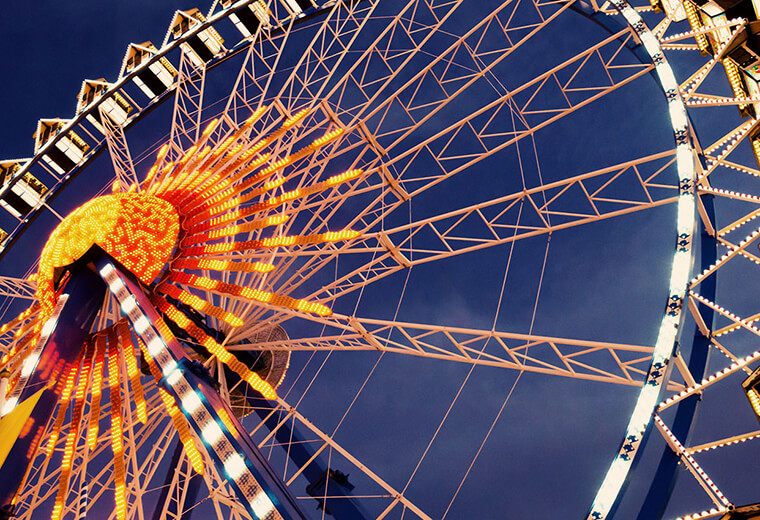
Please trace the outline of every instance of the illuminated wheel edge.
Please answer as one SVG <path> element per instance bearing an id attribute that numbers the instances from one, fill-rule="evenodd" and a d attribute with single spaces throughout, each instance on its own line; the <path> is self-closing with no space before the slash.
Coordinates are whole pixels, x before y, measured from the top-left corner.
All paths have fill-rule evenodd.
<path id="1" fill-rule="evenodd" d="M 667 301 L 645 382 L 639 394 L 618 452 L 614 457 L 587 515 L 587 520 L 602 520 L 612 516 L 621 497 L 634 462 L 644 445 L 653 422 L 655 408 L 667 382 L 667 366 L 680 337 L 683 321 L 683 307 L 694 254 L 693 241 L 695 233 L 697 172 L 695 166 L 696 151 L 690 140 L 693 134 L 679 86 L 657 39 L 634 8 L 625 0 L 610 0 L 614 6 L 640 38 L 642 46 L 655 66 L 656 77 L 665 94 L 668 103 L 670 119 L 676 144 L 677 172 L 678 176 L 677 231 L 675 249 L 672 261 Z"/>

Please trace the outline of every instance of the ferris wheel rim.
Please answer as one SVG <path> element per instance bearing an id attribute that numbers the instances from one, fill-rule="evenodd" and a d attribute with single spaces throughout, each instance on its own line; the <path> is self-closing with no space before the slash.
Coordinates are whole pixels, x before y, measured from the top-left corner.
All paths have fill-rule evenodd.
<path id="1" fill-rule="evenodd" d="M 145 115 L 153 108 L 167 99 L 170 99 L 173 94 L 172 89 L 169 89 L 159 96 L 155 103 L 152 103 L 133 118 L 128 125 L 124 127 L 125 131 L 132 124 L 137 122 L 141 117 Z M 88 108 L 80 114 L 69 124 L 71 125 L 75 124 L 74 121 L 78 121 L 85 117 L 87 113 L 91 113 L 92 111 L 97 110 L 97 103 L 88 106 Z M 82 168 L 86 167 L 87 163 L 98 155 L 105 146 L 105 142 L 101 142 L 100 150 L 95 153 L 81 165 Z M 53 146 L 56 141 L 52 141 L 36 154 L 34 159 L 36 160 L 47 151 L 49 146 Z M 235 6 L 241 6 L 249 5 L 254 0 L 248 0 L 236 3 Z M 174 48 L 171 46 L 165 49 L 162 45 L 161 53 L 165 53 Z M 152 63 L 165 54 L 155 55 L 151 62 Z M 130 75 L 129 77 L 121 78 L 120 81 L 126 81 L 132 77 Z M 180 41 L 179 40 L 173 44 L 175 47 L 180 45 Z M 20 177 L 27 170 L 25 169 L 18 173 Z M 196 33 L 194 32 L 185 36 L 189 38 Z M 70 127 L 68 126 L 60 133 L 62 134 Z M 210 24 L 212 23 L 212 18 L 205 23 Z M 131 75 L 135 75 L 137 73 L 132 71 Z M 118 83 L 114 88 L 116 88 L 122 83 Z M 671 278 L 671 285 L 673 285 L 673 278 Z M 235 52 L 239 52 L 243 49 L 239 49 Z M 12 244 L 9 244 L 8 250 L 9 249 Z M 0 255 L 4 254 L 4 250 Z M 206 25 L 202 26 L 206 28 Z M 217 62 L 213 63 L 217 65 Z M 213 19 L 215 22 L 216 18 Z"/>

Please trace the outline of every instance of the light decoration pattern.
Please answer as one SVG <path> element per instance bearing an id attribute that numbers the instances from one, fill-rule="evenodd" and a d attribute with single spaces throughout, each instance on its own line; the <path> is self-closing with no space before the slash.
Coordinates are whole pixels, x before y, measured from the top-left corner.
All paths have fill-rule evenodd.
<path id="1" fill-rule="evenodd" d="M 49 437 L 47 446 L 45 450 L 48 457 L 51 457 L 55 449 L 65 416 L 68 408 L 79 368 L 78 363 L 68 368 L 67 376 L 59 381 L 59 388 L 62 388 L 60 400 L 50 437 Z"/>
<path id="2" fill-rule="evenodd" d="M 84 351 L 84 357 L 74 398 L 74 406 L 69 430 L 66 437 L 63 458 L 61 464 L 61 474 L 51 519 L 52 520 L 60 520 L 70 478 L 75 445 L 79 435 L 82 417 L 91 370 L 94 351 L 93 342 L 87 342 Z"/>
<path id="3" fill-rule="evenodd" d="M 729 509 L 725 507 L 718 508 L 711 508 L 710 510 L 706 510 L 699 513 L 692 514 L 677 518 L 676 520 L 700 520 L 715 517 L 723 514 L 729 511 Z"/>
<path id="4" fill-rule="evenodd" d="M 126 519 L 126 484 L 122 424 L 123 420 L 121 412 L 121 393 L 120 388 L 121 376 L 119 368 L 119 356 L 118 341 L 115 330 L 112 326 L 108 333 L 108 380 L 111 405 L 110 411 L 111 423 L 111 447 L 113 451 L 115 491 L 115 507 L 117 519 L 122 520 Z"/>
<path id="5" fill-rule="evenodd" d="M 114 182 L 111 193 L 92 199 L 68 214 L 51 234 L 40 255 L 35 303 L 0 328 L 0 336 L 10 333 L 14 336 L 0 362 L 0 367 L 11 370 L 11 394 L 2 412 L 7 413 L 17 404 L 17 397 L 36 368 L 41 348 L 56 328 L 57 316 L 67 296 L 61 289 L 67 278 L 66 270 L 97 245 L 139 279 L 158 313 L 182 329 L 266 399 L 277 399 L 275 389 L 213 338 L 179 307 L 190 308 L 235 328 L 244 324 L 243 319 L 203 298 L 206 291 L 261 304 L 325 316 L 332 314 L 330 308 L 320 303 L 217 280 L 200 272 L 272 273 L 275 264 L 234 258 L 233 254 L 284 248 L 307 247 L 356 239 L 360 233 L 347 229 L 304 235 L 285 235 L 278 231 L 290 218 L 289 208 L 314 195 L 360 178 L 365 172 L 356 168 L 287 192 L 283 187 L 298 176 L 288 177 L 288 170 L 297 168 L 300 161 L 342 138 L 344 129 L 333 129 L 286 157 L 268 148 L 302 123 L 309 110 L 304 109 L 287 118 L 268 135 L 253 136 L 254 126 L 271 108 L 263 105 L 238 127 L 212 145 L 210 138 L 219 121 L 209 123 L 196 143 L 183 156 L 168 162 L 169 145 L 162 146 L 142 183 L 125 186 Z M 198 396 L 179 377 L 178 362 L 141 337 L 154 328 L 164 337 L 173 337 L 163 320 L 150 322 L 119 278 L 108 281 L 108 273 L 101 272 L 127 319 L 101 321 L 101 330 L 94 330 L 82 346 L 79 361 L 58 380 L 59 405 L 46 452 L 52 455 L 66 414 L 73 420 L 66 434 L 61 476 L 53 512 L 54 520 L 61 518 L 72 472 L 71 466 L 80 435 L 85 437 L 87 449 L 94 453 L 98 446 L 103 388 L 108 387 L 110 403 L 110 442 L 113 455 L 114 495 L 116 518 L 126 518 L 127 499 L 122 403 L 125 398 L 133 401 L 136 420 L 146 424 L 150 416 L 135 350 L 137 345 L 159 389 L 164 408 L 196 473 L 204 473 L 204 459 L 196 445 L 188 422 L 207 424 L 200 439 L 216 452 L 232 482 L 252 500 L 249 507 L 267 517 L 280 518 L 275 507 L 251 476 L 227 436 L 235 429 L 232 418 L 221 412 L 219 422 L 207 422 L 205 407 L 199 405 Z M 83 420 L 83 407 L 90 393 L 89 421 Z M 73 393 L 73 411 L 68 412 Z"/>
<path id="6" fill-rule="evenodd" d="M 735 436 L 724 440 L 723 441 L 710 443 L 706 445 L 688 448 L 687 451 L 692 454 L 699 453 L 741 443 L 760 438 L 760 433 L 752 433 Z"/>
<path id="7" fill-rule="evenodd" d="M 729 58 L 725 58 L 721 61 L 724 67 L 735 98 L 739 100 L 747 99 L 747 93 L 740 75 L 737 65 Z M 740 104 L 738 109 L 743 110 L 747 109 L 748 104 Z"/>
<path id="8" fill-rule="evenodd" d="M 659 329 L 649 370 L 630 419 L 619 451 L 609 468 L 587 515 L 587 520 L 603 520 L 609 516 L 618 500 L 629 472 L 642 445 L 648 428 L 652 424 L 655 408 L 661 396 L 667 367 L 679 333 L 685 297 L 691 269 L 692 245 L 696 211 L 695 192 L 696 176 L 694 152 L 690 142 L 690 127 L 684 102 L 675 76 L 665 57 L 658 39 L 648 28 L 638 12 L 625 0 L 612 0 L 612 4 L 636 33 L 644 49 L 654 64 L 657 78 L 666 96 L 675 140 L 679 193 L 677 205 L 677 237 L 671 270 L 667 306 Z M 694 27 L 686 0 L 687 16 Z"/>
<path id="9" fill-rule="evenodd" d="M 707 486 L 712 492 L 713 496 L 719 500 L 724 508 L 728 508 L 732 506 L 726 497 L 718 488 L 693 457 L 673 434 L 658 415 L 654 415 L 655 426 L 661 430 L 669 444 L 679 456 L 690 471 L 697 474 L 703 485 Z"/>
<path id="10" fill-rule="evenodd" d="M 727 367 L 717 371 L 701 381 L 664 400 L 657 408 L 658 412 L 698 392 L 701 392 L 705 387 L 725 378 L 729 375 L 743 369 L 756 361 L 760 358 L 760 349 L 746 356 L 737 360 Z M 730 319 L 740 326 L 760 336 L 760 330 L 731 312 L 698 294 L 691 290 L 690 296 L 705 305 L 709 307 Z"/>
<path id="11" fill-rule="evenodd" d="M 696 5 L 689 0 L 684 0 L 683 3 L 689 23 L 693 31 L 698 31 L 703 28 L 703 26 Z M 706 56 L 709 52 L 709 43 L 705 35 L 698 32 L 695 36 L 700 53 Z"/>

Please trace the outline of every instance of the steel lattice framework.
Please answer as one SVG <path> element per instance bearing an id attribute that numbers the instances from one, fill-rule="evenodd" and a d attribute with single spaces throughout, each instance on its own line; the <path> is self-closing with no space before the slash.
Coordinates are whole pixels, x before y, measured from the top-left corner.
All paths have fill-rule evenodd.
<path id="1" fill-rule="evenodd" d="M 253 186 L 234 160 L 217 164 L 218 180 L 230 183 L 230 208 L 274 208 L 266 216 L 279 219 L 271 233 L 244 220 L 247 229 L 221 236 L 208 261 L 273 265 L 268 273 L 201 266 L 197 271 L 215 284 L 169 279 L 178 289 L 240 319 L 243 325 L 232 327 L 219 314 L 196 317 L 231 353 L 368 353 L 509 370 L 521 377 L 524 372 L 641 388 L 639 400 L 620 452 L 588 516 L 606 518 L 619 503 L 626 474 L 649 430 L 665 449 L 663 460 L 681 461 L 707 495 L 708 506 L 696 505 L 683 518 L 720 517 L 735 505 L 697 460 L 701 454 L 759 438 L 760 432 L 738 430 L 692 446 L 688 441 L 695 400 L 736 375 L 750 373 L 760 354 L 752 347 L 760 312 L 735 291 L 716 297 L 715 278 L 739 263 L 760 265 L 754 246 L 760 231 L 752 226 L 760 197 L 726 175 L 754 178 L 760 175 L 741 152 L 757 126 L 757 119 L 742 120 L 712 143 L 698 141 L 682 107 L 730 111 L 760 100 L 712 94 L 712 74 L 722 54 L 748 24 L 744 19 L 682 32 L 684 23 L 628 3 L 509 0 L 468 18 L 463 0 L 404 1 L 393 11 L 380 1 L 322 2 L 241 0 L 214 4 L 206 16 L 178 12 L 161 46 L 130 45 L 117 81 L 85 84 L 73 119 L 41 120 L 33 159 L 17 162 L 0 190 L 1 199 L 35 179 L 46 187 L 25 214 L 12 214 L 0 224 L 10 230 L 2 254 L 12 253 L 14 242 L 33 232 L 37 215 L 54 210 L 55 199 L 76 175 L 86 175 L 106 149 L 115 175 L 107 184 L 115 192 L 159 190 L 182 185 L 179 165 L 201 165 L 201 149 L 222 150 L 229 139 L 240 144 L 237 155 L 260 145 L 254 156 L 270 166 L 278 184 L 252 196 L 244 193 Z M 534 332 L 550 239 L 637 217 L 670 215 L 668 240 L 675 238 L 675 266 L 669 276 L 663 325 L 650 324 L 660 337 L 628 341 Z M 124 421 L 125 518 L 181 518 L 194 507 L 220 518 L 249 518 L 250 512 L 232 492 L 227 474 L 211 463 L 200 476 L 177 444 L 177 422 L 162 407 L 161 388 L 143 374 L 148 421 L 139 421 L 127 354 L 120 353 L 119 402 L 88 394 L 81 407 L 81 424 L 106 423 L 115 402 Z M 254 405 L 258 419 L 247 423 L 252 437 L 299 500 L 339 504 L 342 494 L 301 492 L 316 467 L 326 475 L 342 465 L 358 476 L 371 517 L 439 517 L 418 504 L 411 483 L 383 476 L 339 441 L 338 431 L 359 393 L 332 431 L 302 411 L 312 383 L 301 389 L 298 374 L 276 401 Z M 524 322 L 499 320 L 500 294 L 493 324 L 424 322 L 399 312 L 410 275 L 437 267 L 446 277 L 448 266 L 483 255 L 538 243 L 545 263 L 533 297 L 522 305 L 534 311 Z M 675 139 L 633 157 L 618 153 L 611 163 L 541 172 L 535 142 L 583 119 L 589 109 L 613 105 L 654 76 L 665 92 L 659 110 L 670 115 Z M 105 425 L 91 445 L 83 434 L 69 447 L 52 420 L 41 433 L 40 446 L 72 454 L 70 476 L 40 447 L 18 501 L 19 518 L 31 518 L 53 500 L 63 479 L 70 483 L 60 517 L 75 518 L 108 501 L 117 477 L 108 452 L 113 435 Z M 677 53 L 698 51 L 699 36 L 729 30 L 720 48 L 680 85 L 665 64 Z M 559 38 L 578 10 L 606 27 L 567 52 L 549 56 L 543 38 Z M 144 151 L 130 149 L 130 135 L 162 110 L 170 111 L 167 137 Z M 38 310 L 34 307 L 2 329 L 2 351 L 10 360 L 33 329 Z M 35 278 L 1 278 L 0 293 L 11 305 L 36 300 Z M 328 308 L 324 316 L 221 289 L 239 287 Z M 202 361 L 217 379 L 221 397 L 234 404 L 241 387 L 230 382 L 226 365 L 213 355 Z M 520 175 L 492 190 L 485 175 L 510 153 L 516 153 Z M 125 304 L 108 294 L 92 329 L 105 330 L 121 322 Z M 402 295 L 382 313 L 374 309 L 375 300 L 400 289 Z M 232 86 L 215 101 L 214 76 L 233 76 Z M 693 243 L 701 253 L 699 272 L 688 282 Z M 653 491 L 644 500 L 644 511 L 665 507 Z M 287 458 L 302 445 L 311 451 L 305 462 Z M 722 359 L 707 371 L 703 359 L 711 349 Z M 90 390 L 103 385 L 92 372 L 80 383 Z M 717 220 L 712 206 L 727 207 L 728 221 Z M 453 202 L 440 194 L 447 185 L 460 192 Z M 333 240 L 336 225 L 354 234 Z M 665 472 L 640 477 L 658 485 Z M 347 181 L 333 181 L 340 172 L 358 172 Z M 209 206 L 228 203 L 213 191 Z M 199 339 L 180 337 L 189 352 Z M 205 461 L 210 459 L 209 446 L 197 443 Z M 234 243 L 255 243 L 257 248 L 234 248 Z M 155 161 L 147 181 L 145 160 Z"/>

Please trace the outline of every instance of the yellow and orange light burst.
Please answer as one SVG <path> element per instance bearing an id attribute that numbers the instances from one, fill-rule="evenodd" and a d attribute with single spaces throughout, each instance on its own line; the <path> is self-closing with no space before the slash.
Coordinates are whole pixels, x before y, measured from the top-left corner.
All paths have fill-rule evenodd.
<path id="1" fill-rule="evenodd" d="M 276 399 L 276 393 L 270 384 L 262 379 L 259 375 L 252 371 L 225 348 L 204 332 L 201 328 L 196 325 L 182 312 L 163 298 L 155 296 L 150 299 L 158 310 L 164 314 L 167 318 L 183 329 L 192 337 L 202 345 L 214 356 L 236 373 L 254 390 L 258 392 L 267 399 Z"/>
<path id="2" fill-rule="evenodd" d="M 277 123 L 258 134 L 254 127 L 272 108 L 262 105 L 242 125 L 223 134 L 217 120 L 211 121 L 197 141 L 180 157 L 169 157 L 170 145 L 162 146 L 143 182 L 125 186 L 114 180 L 110 193 L 92 199 L 70 213 L 51 234 L 42 251 L 36 276 L 36 303 L 0 328 L 0 335 L 13 334 L 12 343 L 0 360 L 0 367 L 14 370 L 13 384 L 18 381 L 19 365 L 39 341 L 41 328 L 55 310 L 60 272 L 79 260 L 96 244 L 139 279 L 153 304 L 162 315 L 154 324 L 165 340 L 175 339 L 166 321 L 183 330 L 266 399 L 277 399 L 276 389 L 238 359 L 196 322 L 194 309 L 234 327 L 244 325 L 242 318 L 214 304 L 212 298 L 201 296 L 207 292 L 304 313 L 328 316 L 332 310 L 323 304 L 190 273 L 205 271 L 250 273 L 263 279 L 276 268 L 272 263 L 247 261 L 241 252 L 294 247 L 356 239 L 360 233 L 347 229 L 321 233 L 284 235 L 283 226 L 298 211 L 300 199 L 306 205 L 310 195 L 333 189 L 362 175 L 362 170 L 351 170 L 305 186 L 296 169 L 310 156 L 317 157 L 324 146 L 340 139 L 345 130 L 333 129 L 288 156 L 279 151 L 290 147 L 292 143 L 277 144 L 283 136 L 294 134 L 309 112 L 305 109 L 278 123 L 278 116 L 267 119 Z M 125 318 L 89 335 L 75 364 L 54 375 L 59 401 L 50 438 L 43 447 L 48 454 L 53 454 L 72 399 L 71 425 L 66 434 L 60 481 L 53 510 L 53 520 L 62 518 L 77 441 L 83 435 L 90 452 L 97 450 L 104 383 L 108 388 L 110 400 L 110 433 L 110 443 L 113 454 L 116 518 L 126 518 L 127 494 L 123 433 L 122 399 L 134 399 L 137 421 L 148 423 L 148 410 L 130 326 Z M 159 387 L 160 396 L 194 470 L 202 474 L 205 467 L 187 422 L 174 397 Z M 163 376 L 138 335 L 137 342 L 157 384 Z M 28 435 L 42 436 L 45 425 L 29 425 Z M 221 419 L 233 430 L 235 420 L 221 410 Z M 89 421 L 82 415 L 89 391 Z M 285 192 L 287 183 L 299 186 Z"/>
<path id="3" fill-rule="evenodd" d="M 36 295 L 46 316 L 51 315 L 55 302 L 54 276 L 56 268 L 67 266 L 80 258 L 96 243 L 145 283 L 150 283 L 164 268 L 176 244 L 179 231 L 179 217 L 173 206 L 159 198 L 136 193 L 115 193 L 96 198 L 79 207 L 66 217 L 53 232 L 44 247 L 40 259 Z"/>

